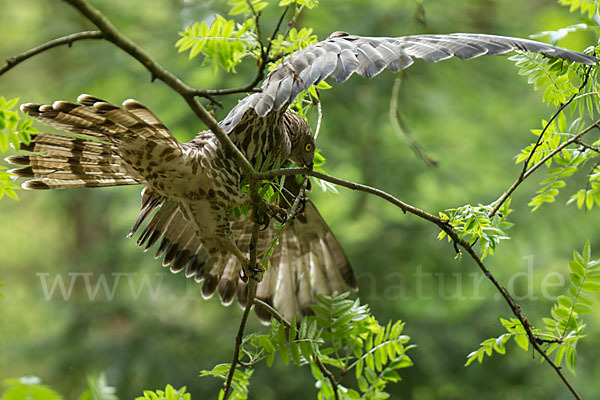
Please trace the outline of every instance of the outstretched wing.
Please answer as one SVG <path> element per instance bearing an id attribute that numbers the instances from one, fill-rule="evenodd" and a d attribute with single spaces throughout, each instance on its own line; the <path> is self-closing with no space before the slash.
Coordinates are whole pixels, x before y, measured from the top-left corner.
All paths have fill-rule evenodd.
<path id="1" fill-rule="evenodd" d="M 310 305 L 314 303 L 316 294 L 330 294 L 356 288 L 356 281 L 348 259 L 339 243 L 313 204 L 307 199 L 302 214 L 288 223 L 284 230 L 278 230 L 272 222 L 268 228 L 260 233 L 257 248 L 259 253 L 269 248 L 274 238 L 279 240 L 269 261 L 269 266 L 257 288 L 256 297 L 276 308 L 287 320 L 311 313 Z M 240 305 L 245 304 L 247 295 L 246 284 L 240 278 L 241 265 L 233 255 L 223 258 L 211 258 L 195 232 L 193 223 L 189 221 L 176 200 L 163 197 L 146 188 L 142 195 L 142 210 L 130 233 L 130 237 L 149 219 L 136 242 L 147 250 L 159 242 L 155 258 L 163 258 L 163 265 L 175 273 L 181 273 L 202 283 L 202 295 L 209 298 L 217 291 L 223 304 L 230 305 L 237 296 Z M 242 217 L 234 221 L 232 229 L 238 248 L 244 252 L 248 251 L 253 222 L 247 217 Z M 271 315 L 261 307 L 254 307 L 261 321 L 269 321 Z M 287 179 L 285 187 L 296 195 L 298 188 L 287 183 L 294 179 Z"/>
<path id="2" fill-rule="evenodd" d="M 597 63 L 600 59 L 583 53 L 560 48 L 536 41 L 509 37 L 480 34 L 466 34 L 462 33 L 439 35 L 419 35 L 394 38 L 357 36 L 342 32 L 336 32 L 325 40 L 314 44 L 293 53 L 268 75 L 261 87 L 262 91 L 246 97 L 232 110 L 221 124 L 222 128 L 228 133 L 236 127 L 250 108 L 256 111 L 254 118 L 265 116 L 288 106 L 300 92 L 330 77 L 336 82 L 344 82 L 354 73 L 369 78 L 374 77 L 385 69 L 396 71 L 408 68 L 418 58 L 431 62 L 436 62 L 455 57 L 462 59 L 468 59 L 486 55 L 498 55 L 517 50 L 539 53 L 543 55 L 591 65 Z"/>

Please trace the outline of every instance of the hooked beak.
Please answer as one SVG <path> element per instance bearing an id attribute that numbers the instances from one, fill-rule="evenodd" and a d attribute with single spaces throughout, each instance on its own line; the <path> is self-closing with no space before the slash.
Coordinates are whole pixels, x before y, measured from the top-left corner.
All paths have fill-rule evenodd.
<path id="1" fill-rule="evenodd" d="M 313 164 L 312 160 L 310 163 L 305 164 L 305 166 L 311 170 L 313 169 L 314 162 Z"/>

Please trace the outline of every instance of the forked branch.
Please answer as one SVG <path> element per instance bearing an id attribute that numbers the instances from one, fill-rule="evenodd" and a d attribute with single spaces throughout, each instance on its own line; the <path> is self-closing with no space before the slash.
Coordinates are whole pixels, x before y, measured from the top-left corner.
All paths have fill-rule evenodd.
<path id="1" fill-rule="evenodd" d="M 553 122 L 567 106 L 580 96 L 580 92 L 586 85 L 589 79 L 592 66 L 589 66 L 586 71 L 583 82 L 580 86 L 578 91 L 571 96 L 568 101 L 561 105 L 544 126 L 540 134 L 529 155 L 525 161 L 522 169 L 519 175 L 515 181 L 503 195 L 495 202 L 492 211 L 487 215 L 490 218 L 495 215 L 510 196 L 524 180 L 540 167 L 544 163 L 538 163 L 530 168 L 529 165 L 538 148 L 540 147 L 543 142 L 546 133 Z M 543 158 L 544 162 L 556 154 L 566 146 L 561 146 L 560 150 L 556 149 Z M 579 138 L 584 135 L 578 134 Z M 571 144 L 572 142 L 567 143 Z"/>

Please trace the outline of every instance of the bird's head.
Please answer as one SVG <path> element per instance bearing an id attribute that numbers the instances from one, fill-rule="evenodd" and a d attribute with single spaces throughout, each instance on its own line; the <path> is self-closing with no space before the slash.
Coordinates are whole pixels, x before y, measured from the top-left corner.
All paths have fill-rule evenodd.
<path id="1" fill-rule="evenodd" d="M 288 159 L 294 161 L 298 166 L 305 167 L 312 169 L 314 161 L 313 162 L 316 148 L 315 141 L 309 126 L 305 120 L 297 114 L 295 112 L 287 111 L 284 117 L 284 125 L 290 138 L 291 146 L 291 150 Z"/>

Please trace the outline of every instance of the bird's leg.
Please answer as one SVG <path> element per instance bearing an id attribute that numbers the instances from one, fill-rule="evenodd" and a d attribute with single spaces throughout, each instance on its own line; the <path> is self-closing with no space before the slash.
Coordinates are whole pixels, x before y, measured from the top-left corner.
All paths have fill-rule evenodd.
<path id="1" fill-rule="evenodd" d="M 261 200 L 257 204 L 252 207 L 253 210 L 251 214 L 250 218 L 252 222 L 261 225 L 261 230 L 267 229 L 270 223 L 270 219 L 268 213 L 269 209 L 266 202 Z"/>
<path id="2" fill-rule="evenodd" d="M 288 214 L 286 210 L 278 206 L 277 204 L 273 203 L 267 203 L 268 208 L 269 208 L 272 213 L 271 216 L 279 222 L 281 223 L 285 223 L 288 217 Z"/>
<path id="3" fill-rule="evenodd" d="M 256 223 L 258 223 L 263 227 L 260 229 L 264 230 L 268 227 L 270 222 L 270 218 L 273 218 L 277 221 L 281 223 L 285 223 L 287 219 L 288 215 L 286 210 L 277 205 L 277 204 L 265 201 L 262 201 L 258 208 L 251 217 L 251 220 Z"/>
<path id="4" fill-rule="evenodd" d="M 260 264 L 254 265 L 255 266 L 250 265 L 250 261 L 246 255 L 239 249 L 231 237 L 218 236 L 216 240 L 217 240 L 221 248 L 234 255 L 238 259 L 242 266 L 242 270 L 240 273 L 240 278 L 247 283 L 248 277 L 255 280 L 259 283 L 262 279 L 262 274 L 265 270 Z"/>

